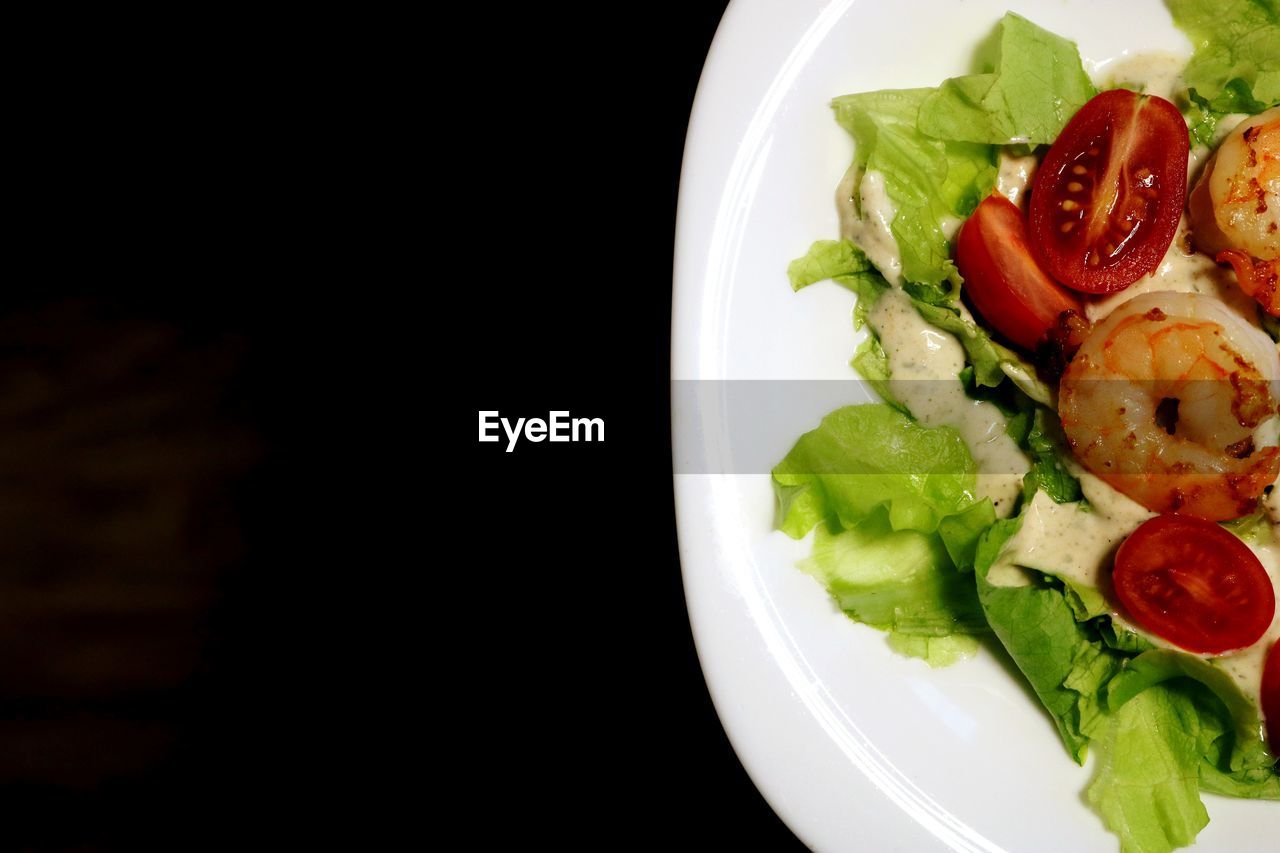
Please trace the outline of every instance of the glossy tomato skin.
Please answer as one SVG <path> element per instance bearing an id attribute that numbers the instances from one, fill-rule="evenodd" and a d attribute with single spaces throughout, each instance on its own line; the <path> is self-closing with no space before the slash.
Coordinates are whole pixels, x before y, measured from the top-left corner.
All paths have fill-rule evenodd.
<path id="1" fill-rule="evenodd" d="M 1085 293 L 1111 293 L 1122 289 L 1156 268 L 1172 243 L 1185 202 L 1189 140 L 1186 124 L 1177 108 L 1167 100 L 1119 89 L 1098 94 L 1071 119 L 1047 154 L 1036 175 L 1029 207 L 1031 243 L 1042 266 L 1058 282 Z"/>
<path id="2" fill-rule="evenodd" d="M 1246 647 L 1258 641 L 1270 627 L 1275 611 L 1275 595 L 1270 579 L 1260 561 L 1241 540 L 1214 522 L 1167 513 L 1146 522 L 1125 540 L 1116 554 L 1113 576 L 1114 592 L 1130 618 L 1143 628 L 1184 649 L 1201 654 L 1218 654 Z"/>
<path id="3" fill-rule="evenodd" d="M 1037 263 L 1028 246 L 1026 225 L 1021 211 L 1004 196 L 993 194 L 981 202 L 960 230 L 956 243 L 956 263 L 965 281 L 964 290 L 978 312 L 993 326 L 1018 346 L 1031 350 L 1066 310 L 1082 313 L 1081 301 L 1072 293 L 1051 280 Z"/>
<path id="4" fill-rule="evenodd" d="M 1280 642 L 1276 642 L 1272 646 L 1268 655 L 1263 673 L 1261 691 L 1262 707 L 1266 722 L 1268 741 L 1272 755 L 1280 758 Z"/>

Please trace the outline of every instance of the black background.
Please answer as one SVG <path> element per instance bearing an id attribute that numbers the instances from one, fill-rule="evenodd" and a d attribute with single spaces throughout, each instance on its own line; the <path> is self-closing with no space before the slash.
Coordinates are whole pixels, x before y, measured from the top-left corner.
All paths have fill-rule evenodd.
<path id="1" fill-rule="evenodd" d="M 0 849 L 202 849 L 465 837 L 477 844 L 547 843 L 568 849 L 629 843 L 798 848 L 746 776 L 716 719 L 694 651 L 681 585 L 673 511 L 668 400 L 671 269 L 680 158 L 697 79 L 724 3 L 692 2 L 627 8 L 586 5 L 487 7 L 428 25 L 318 10 L 271 17 L 261 10 L 69 17 L 26 28 L 10 126 L 9 267 L 0 297 L 0 713 Z M 473 417 L 482 408 L 519 418 L 561 409 L 607 421 L 606 443 L 524 445 L 511 454 L 474 440 Z"/>
<path id="2" fill-rule="evenodd" d="M 540 10 L 514 25 L 538 36 L 508 43 L 526 61 L 512 87 L 501 87 L 491 102 L 502 128 L 480 196 L 508 227 L 502 255 L 516 259 L 486 291 L 501 315 L 472 391 L 475 410 L 499 410 L 505 418 L 545 416 L 553 408 L 606 419 L 607 439 L 603 445 L 527 443 L 506 454 L 505 443 L 472 444 L 482 483 L 503 493 L 501 518 L 478 529 L 493 602 L 502 604 L 511 644 L 488 658 L 481 708 L 480 730 L 501 734 L 474 783 L 482 787 L 499 764 L 505 790 L 521 792 L 514 821 L 521 829 L 587 845 L 625 840 L 757 849 L 800 849 L 800 844 L 768 807 L 736 759 L 715 714 L 696 658 L 683 598 L 673 514 L 668 397 L 671 272 L 677 190 L 684 138 L 697 80 L 724 4 L 701 2 L 631 9 L 617 18 L 596 18 L 589 33 L 570 27 L 575 16 Z"/>
<path id="3" fill-rule="evenodd" d="M 352 120 L 333 76 L 350 52 L 310 49 L 348 43 L 317 39 L 315 21 L 248 15 L 229 8 L 162 15 L 57 11 L 54 20 L 16 22 L 9 104 L 4 283 L 0 290 L 0 758 L 0 849 L 257 849 L 346 836 L 370 841 L 386 832 L 391 771 L 374 762 L 409 748 L 388 694 L 409 679 L 387 677 L 390 656 L 408 651 L 388 639 L 386 532 L 397 527 L 388 485 L 375 490 L 364 476 L 377 466 L 373 445 L 353 424 L 376 425 L 384 445 L 393 421 L 372 386 L 389 368 L 365 335 L 389 277 L 341 212 L 346 170 L 358 159 L 332 130 Z"/>

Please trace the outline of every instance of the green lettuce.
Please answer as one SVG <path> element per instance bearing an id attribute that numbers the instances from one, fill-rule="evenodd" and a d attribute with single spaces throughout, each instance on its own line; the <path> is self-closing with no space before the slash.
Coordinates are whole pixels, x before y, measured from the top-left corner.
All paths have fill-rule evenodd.
<path id="1" fill-rule="evenodd" d="M 1087 795 L 1108 826 L 1121 837 L 1124 851 L 1168 851 L 1191 843 L 1209 819 L 1199 796 L 1200 790 L 1240 797 L 1280 799 L 1280 777 L 1271 769 L 1274 759 L 1259 736 L 1260 719 L 1256 708 L 1239 690 L 1232 678 L 1213 664 L 1193 656 L 1165 649 L 1151 649 L 1127 661 L 1106 688 L 1111 723 L 1095 743 L 1100 754 L 1098 774 Z"/>
<path id="2" fill-rule="evenodd" d="M 1116 625 L 1110 617 L 1096 620 L 1095 624 L 1104 643 L 1110 648 L 1127 653 L 1138 654 L 1156 647 L 1143 636 L 1129 629 Z"/>
<path id="3" fill-rule="evenodd" d="M 895 651 L 906 656 L 923 659 L 930 667 L 937 668 L 948 666 L 975 655 L 979 647 L 979 641 L 975 636 L 968 634 L 954 634 L 938 637 L 891 632 L 888 637 L 888 644 Z"/>
<path id="4" fill-rule="evenodd" d="M 1052 716 L 1071 755 L 1081 763 L 1090 744 L 1099 752 L 1098 772 L 1086 795 L 1108 827 L 1120 837 L 1123 851 L 1162 852 L 1190 844 L 1209 819 L 1200 798 L 1200 790 L 1240 797 L 1280 799 L 1280 778 L 1272 767 L 1275 761 L 1261 737 L 1259 711 L 1224 670 L 1196 656 L 1153 646 L 1130 631 L 1115 629 L 1096 590 L 1078 589 L 1029 570 L 1022 585 L 996 586 L 988 580 L 1004 546 L 1021 525 L 1021 517 L 995 523 L 979 540 L 975 563 L 979 599 L 991 627 Z"/>
<path id="5" fill-rule="evenodd" d="M 1079 622 L 1061 587 L 1036 580 L 1025 586 L 995 586 L 987 578 L 1004 544 L 1018 529 L 1022 520 L 1017 518 L 996 522 L 983 536 L 977 548 L 975 567 L 979 600 L 991 627 L 1054 720 L 1066 748 L 1076 762 L 1083 763 L 1090 738 L 1098 733 L 1105 716 L 1105 685 L 1120 667 L 1119 656 L 1106 647 L 1089 627 Z"/>
<path id="6" fill-rule="evenodd" d="M 1036 491 L 1043 491 L 1056 503 L 1067 503 L 1081 500 L 1082 491 L 1079 481 L 1066 468 L 1061 459 L 1064 442 L 1060 422 L 1056 414 L 1043 406 L 1035 406 L 1032 410 L 1024 445 L 1032 457 L 1032 469 L 1024 478 L 1024 500 L 1029 501 Z"/>
<path id="7" fill-rule="evenodd" d="M 912 283 L 905 288 L 918 312 L 925 320 L 957 337 L 974 369 L 974 380 L 981 386 L 993 387 L 1001 383 L 1013 368 L 1034 377 L 1036 372 L 1019 354 L 995 342 L 987 331 L 962 315 L 951 291 Z M 823 280 L 831 280 L 857 294 L 854 316 L 855 330 L 862 327 L 871 308 L 890 285 L 874 267 L 863 251 L 848 239 L 815 241 L 805 255 L 792 261 L 787 268 L 792 289 L 797 291 Z M 864 343 L 854 360 L 854 367 L 869 381 L 881 383 L 876 389 L 886 400 L 891 399 L 883 382 L 889 378 L 886 358 L 877 341 Z"/>
<path id="8" fill-rule="evenodd" d="M 851 361 L 851 365 L 859 374 L 886 403 L 904 414 L 909 414 L 904 406 L 895 398 L 889 381 L 891 373 L 887 356 L 877 336 L 873 332 L 859 344 Z"/>
<path id="9" fill-rule="evenodd" d="M 1161 686 L 1143 691 L 1115 712 L 1096 744 L 1099 757 L 1097 776 L 1086 792 L 1089 801 L 1100 814 L 1108 828 L 1120 837 L 1122 853 L 1164 853 L 1192 843 L 1201 828 L 1208 824 L 1208 814 L 1199 796 L 1199 713 L 1193 702 L 1183 693 Z"/>
<path id="10" fill-rule="evenodd" d="M 922 658 L 932 666 L 943 666 L 975 653 L 976 642 L 958 636 L 988 631 L 971 577 L 959 569 L 979 531 L 995 517 L 989 501 L 973 502 L 973 461 L 959 436 L 951 428 L 925 428 L 886 404 L 848 406 L 829 415 L 817 429 L 805 434 L 773 473 L 779 504 L 779 528 L 796 538 L 816 527 L 812 553 L 799 567 L 822 582 L 839 608 L 853 619 L 889 633 L 888 644 L 900 653 Z"/>
<path id="11" fill-rule="evenodd" d="M 974 503 L 975 464 L 961 436 L 951 427 L 926 428 L 893 407 L 883 404 L 864 404 L 841 408 L 826 416 L 817 428 L 804 434 L 772 473 L 779 506 L 778 528 L 798 539 L 823 520 L 845 528 L 853 528 L 883 506 L 894 530 L 936 531 L 940 519 Z"/>
<path id="12" fill-rule="evenodd" d="M 984 500 L 973 505 L 969 508 L 943 518 L 939 523 L 938 532 L 953 564 L 962 571 L 972 571 L 976 557 L 977 548 L 982 535 L 996 520 L 995 510 L 990 500 Z"/>
<path id="13" fill-rule="evenodd" d="M 855 139 L 855 168 L 862 172 L 873 169 L 884 177 L 886 193 L 897 209 L 890 227 L 902 260 L 902 275 L 909 281 L 930 285 L 945 293 L 954 293 L 962 281 L 951 258 L 949 232 L 991 191 L 996 179 L 996 153 L 993 146 L 929 138 L 917 128 L 917 115 L 921 105 L 934 89 L 886 90 L 838 97 L 831 102 L 838 121 Z"/>
<path id="14" fill-rule="evenodd" d="M 1185 113 L 1191 139 L 1191 145 L 1212 146 L 1218 122 L 1224 114 L 1211 109 L 1204 103 L 1193 98 Z"/>
<path id="15" fill-rule="evenodd" d="M 791 262 L 787 273 L 793 289 L 797 291 L 820 281 L 830 279 L 854 292 L 857 296 L 854 312 L 854 329 L 859 329 L 866 323 L 867 315 L 881 294 L 891 286 L 872 265 L 863 251 L 849 240 L 816 240 L 805 255 Z M 887 356 L 877 336 L 872 330 L 855 351 L 851 364 L 884 401 L 905 413 L 905 409 L 894 397 L 888 382 L 890 373 Z"/>
<path id="16" fill-rule="evenodd" d="M 1280 799 L 1280 778 L 1272 769 L 1275 760 L 1260 737 L 1261 720 L 1258 709 L 1240 690 L 1235 680 L 1220 668 L 1200 658 L 1167 649 L 1151 649 L 1126 662 L 1124 669 L 1107 686 L 1107 700 L 1110 707 L 1118 708 L 1153 686 L 1173 682 L 1179 683 L 1197 699 L 1197 726 L 1202 735 L 1197 755 L 1203 760 L 1200 766 L 1202 786 L 1207 790 L 1244 797 Z"/>
<path id="17" fill-rule="evenodd" d="M 1209 110 L 1219 113 L 1241 112 L 1256 113 L 1280 103 L 1280 2 L 1276 0 L 1166 0 L 1175 23 L 1192 41 L 1195 51 L 1184 73 L 1184 79 L 1193 99 Z"/>
<path id="18" fill-rule="evenodd" d="M 844 530 L 824 523 L 816 529 L 812 555 L 799 565 L 803 570 L 822 581 L 839 608 L 857 621 L 905 636 L 943 637 L 956 633 L 982 633 L 988 630 L 970 577 L 957 571 L 939 537 L 910 529 L 895 530 L 882 508 L 854 527 Z"/>
<path id="19" fill-rule="evenodd" d="M 1020 361 L 1019 357 L 1009 349 L 993 341 L 988 332 L 961 315 L 957 302 L 950 299 L 936 303 L 931 303 L 913 294 L 914 287 L 907 289 L 918 312 L 929 323 L 956 336 L 964 349 L 967 357 L 974 370 L 974 381 L 981 386 L 995 387 L 1006 378 L 1002 365 L 1007 361 Z"/>
<path id="20" fill-rule="evenodd" d="M 1254 511 L 1249 514 L 1221 524 L 1238 537 L 1250 544 L 1261 546 L 1270 545 L 1274 534 L 1272 525 L 1269 519 L 1269 513 L 1260 497 Z"/>
<path id="21" fill-rule="evenodd" d="M 1075 112 L 1097 93 L 1082 65 L 1076 44 L 1041 28 L 1011 11 L 999 22 L 995 34 L 980 49 L 975 61 L 979 73 L 948 79 L 924 100 L 919 113 L 919 130 L 935 138 L 980 143 L 1052 143 Z"/>
<path id="22" fill-rule="evenodd" d="M 787 270 L 789 280 L 794 291 L 798 291 L 810 285 L 825 280 L 832 280 L 858 295 L 858 306 L 868 303 L 873 304 L 881 293 L 890 286 L 882 275 L 876 270 L 863 251 L 849 240 L 816 240 L 805 255 L 791 262 Z"/>

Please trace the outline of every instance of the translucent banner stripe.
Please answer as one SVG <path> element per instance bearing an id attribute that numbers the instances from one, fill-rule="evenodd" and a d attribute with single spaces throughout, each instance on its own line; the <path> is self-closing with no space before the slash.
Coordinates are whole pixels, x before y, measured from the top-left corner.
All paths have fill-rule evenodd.
<path id="1" fill-rule="evenodd" d="M 826 415 L 842 407 L 880 401 L 870 383 L 862 380 L 675 380 L 671 384 L 675 455 L 674 468 L 676 474 L 768 474 L 789 452 L 801 435 L 818 427 Z M 1252 429 L 1241 425 L 1240 389 L 1225 379 L 1188 382 L 1100 383 L 1076 389 L 1108 402 L 1106 411 L 1089 411 L 1073 431 L 1119 449 L 1109 455 L 1108 473 L 1162 476 L 1169 472 L 1152 463 L 1153 454 L 1186 465 L 1176 475 L 1217 475 L 1219 463 L 1250 456 L 1280 442 L 1280 418 L 1274 410 Z M 1010 419 L 989 405 L 976 414 L 970 410 L 966 444 L 983 459 L 982 471 L 991 474 L 1018 474 L 1025 470 L 1025 461 L 1000 454 L 984 454 L 973 435 L 986 432 L 985 441 L 996 441 Z M 933 460 L 917 458 L 905 461 L 888 453 L 869 471 L 865 460 L 854 461 L 844 470 L 838 453 L 824 460 L 823 474 L 937 473 Z M 976 406 L 977 401 L 956 395 L 956 380 L 895 380 L 887 387 L 900 400 L 935 398 L 958 401 L 957 406 Z M 962 414 L 956 407 L 939 413 L 927 426 L 959 421 Z M 992 400 L 1008 410 L 1011 400 Z"/>

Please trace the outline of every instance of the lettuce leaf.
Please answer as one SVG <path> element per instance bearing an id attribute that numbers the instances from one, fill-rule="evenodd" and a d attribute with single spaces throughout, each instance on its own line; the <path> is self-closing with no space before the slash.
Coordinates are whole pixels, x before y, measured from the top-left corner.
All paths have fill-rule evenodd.
<path id="1" fill-rule="evenodd" d="M 1076 44 L 1045 30 L 1011 11 L 998 23 L 995 34 L 979 50 L 976 61 L 979 73 L 948 79 L 922 102 L 919 114 L 919 130 L 936 138 L 982 143 L 1052 143 L 1075 112 L 1097 93 L 1082 65 Z"/>
<path id="2" fill-rule="evenodd" d="M 991 626 L 1054 719 L 1071 755 L 1081 762 L 1091 741 L 1099 753 L 1098 772 L 1086 795 L 1107 826 L 1121 838 L 1122 850 L 1155 853 L 1190 844 L 1209 819 L 1198 794 L 1201 790 L 1241 797 L 1280 799 L 1280 778 L 1260 733 L 1259 711 L 1224 670 L 1193 655 L 1154 647 L 1127 631 L 1117 631 L 1102 610 L 1074 597 L 1078 591 L 1029 571 L 1026 585 L 994 586 L 988 579 L 1004 545 L 1023 522 L 1018 518 L 996 523 L 979 541 L 975 568 L 980 602 Z"/>
<path id="3" fill-rule="evenodd" d="M 1199 744 L 1200 716 L 1194 703 L 1183 693 L 1160 685 L 1143 691 L 1115 712 L 1096 744 L 1100 759 L 1096 778 L 1087 791 L 1088 800 L 1101 815 L 1108 828 L 1120 837 L 1123 853 L 1164 853 L 1192 843 L 1201 828 L 1208 824 L 1208 814 L 1199 796 Z"/>
<path id="4" fill-rule="evenodd" d="M 978 595 L 989 624 L 1053 718 L 1069 754 L 1079 763 L 1083 763 L 1090 737 L 1096 734 L 1105 716 L 1104 687 L 1120 666 L 1119 656 L 1103 644 L 1086 625 L 1079 623 L 1061 588 L 1036 582 L 1025 586 L 995 586 L 987 579 L 1003 545 L 1020 527 L 1021 518 L 996 522 L 979 541 L 975 563 Z"/>
<path id="5" fill-rule="evenodd" d="M 797 291 L 820 281 L 830 279 L 854 292 L 857 296 L 854 312 L 854 329 L 860 329 L 865 323 L 870 310 L 890 285 L 872 265 L 863 251 L 849 240 L 816 240 L 804 256 L 791 262 L 787 273 L 793 289 Z M 906 409 L 894 398 L 888 381 L 890 374 L 887 355 L 873 329 L 856 350 L 851 365 L 888 404 L 905 413 Z"/>
<path id="6" fill-rule="evenodd" d="M 935 637 L 891 632 L 888 637 L 888 645 L 895 651 L 906 656 L 921 658 L 932 668 L 941 668 L 971 657 L 978 653 L 979 641 L 975 636 L 968 634 L 953 634 L 941 637 Z"/>
<path id="7" fill-rule="evenodd" d="M 963 316 L 953 293 L 941 288 L 908 283 L 906 290 L 913 304 L 924 319 L 941 329 L 955 335 L 960 342 L 974 371 L 973 379 L 979 386 L 994 387 L 1010 377 L 1036 399 L 1045 402 L 1050 398 L 1050 392 L 1036 376 L 1034 367 L 1017 353 L 995 342 L 985 329 Z M 788 277 L 793 290 L 797 291 L 823 280 L 832 280 L 855 293 L 858 297 L 854 310 L 854 328 L 859 330 L 865 324 L 868 313 L 882 294 L 891 286 L 873 266 L 863 251 L 850 240 L 816 240 L 805 255 L 792 261 L 788 267 Z M 892 397 L 886 381 L 889 377 L 887 359 L 874 334 L 859 346 L 852 363 L 855 368 L 885 400 L 901 410 L 901 405 Z"/>
<path id="8" fill-rule="evenodd" d="M 1239 796 L 1274 799 L 1280 798 L 1280 776 L 1271 770 L 1274 760 L 1260 734 L 1261 721 L 1258 709 L 1240 690 L 1233 678 L 1217 666 L 1197 657 L 1166 649 L 1151 649 L 1126 662 L 1124 669 L 1107 686 L 1107 703 L 1114 710 L 1150 688 L 1168 682 L 1193 681 L 1204 689 L 1198 701 L 1198 727 L 1205 733 L 1197 756 L 1204 757 L 1201 773 L 1206 789 Z"/>
<path id="9" fill-rule="evenodd" d="M 996 520 L 995 510 L 990 500 L 983 500 L 962 511 L 944 518 L 939 523 L 938 532 L 952 562 L 962 571 L 972 571 L 976 557 L 977 548 L 982 535 Z"/>
<path id="10" fill-rule="evenodd" d="M 1273 529 L 1268 512 L 1262 498 L 1259 498 L 1255 510 L 1249 514 L 1226 522 L 1222 522 L 1222 526 L 1249 544 L 1264 546 L 1271 544 L 1273 533 Z"/>
<path id="11" fill-rule="evenodd" d="M 826 417 L 817 429 L 804 435 L 773 473 L 779 501 L 779 528 L 796 538 L 816 526 L 812 554 L 799 567 L 822 582 L 835 602 L 850 618 L 890 633 L 889 645 L 901 653 L 924 659 L 931 666 L 943 666 L 975 653 L 976 643 L 956 636 L 988 631 L 971 577 L 957 569 L 956 558 L 965 559 L 967 544 L 995 514 L 989 501 L 973 503 L 973 462 L 962 440 L 949 428 L 927 429 L 886 404 L 872 404 L 842 408 Z"/>
<path id="12" fill-rule="evenodd" d="M 822 581 L 837 604 L 849 617 L 882 630 L 913 636 L 942 637 L 955 633 L 986 633 L 987 627 L 971 579 L 956 570 L 938 536 L 908 529 L 894 530 L 886 512 L 882 508 L 857 526 L 843 530 L 825 523 L 816 529 L 812 555 L 800 564 L 801 569 Z M 916 647 L 927 655 L 928 647 Z"/>
<path id="13" fill-rule="evenodd" d="M 1204 101 L 1192 96 L 1185 114 L 1188 125 L 1191 145 L 1212 146 L 1218 122 L 1225 114 L 1212 110 Z"/>
<path id="14" fill-rule="evenodd" d="M 849 240 L 816 240 L 804 256 L 792 261 L 788 266 L 787 273 L 793 291 L 798 291 L 810 285 L 825 280 L 832 280 L 858 295 L 858 305 L 873 304 L 881 293 L 890 286 L 873 266 L 863 251 Z"/>
<path id="15" fill-rule="evenodd" d="M 853 528 L 881 507 L 885 507 L 893 530 L 935 531 L 940 519 L 974 503 L 975 464 L 961 436 L 951 427 L 926 428 L 887 404 L 865 404 L 841 408 L 826 416 L 817 428 L 803 435 L 784 459 L 772 471 L 779 507 L 777 528 L 798 539 L 821 521 L 831 521 L 844 528 Z"/>
<path id="16" fill-rule="evenodd" d="M 856 349 L 850 364 L 858 373 L 886 403 L 904 414 L 909 414 L 906 408 L 894 395 L 889 381 L 891 373 L 887 355 L 876 335 L 872 332 Z"/>
<path id="17" fill-rule="evenodd" d="M 1071 475 L 1062 462 L 1060 456 L 1064 441 L 1058 416 L 1044 406 L 1036 406 L 1033 410 L 1024 446 L 1030 452 L 1033 461 L 1031 471 L 1024 477 L 1023 492 L 1025 501 L 1030 501 L 1036 491 L 1043 491 L 1056 503 L 1067 503 L 1081 500 L 1082 490 L 1078 479 Z"/>
<path id="18" fill-rule="evenodd" d="M 1165 0 L 1175 23 L 1192 41 L 1195 51 L 1184 73 L 1184 78 L 1193 98 L 1217 113 L 1243 112 L 1257 113 L 1280 102 L 1280 0 Z"/>
<path id="19" fill-rule="evenodd" d="M 1138 654 L 1156 647 L 1144 637 L 1129 629 L 1118 626 L 1109 618 L 1096 620 L 1096 624 L 1103 642 L 1110 648 L 1129 653 Z"/>
<path id="20" fill-rule="evenodd" d="M 1001 366 L 1007 361 L 1020 361 L 1019 356 L 1007 348 L 994 342 L 988 332 L 961 315 L 956 301 L 949 301 L 939 304 L 933 304 L 913 296 L 913 304 L 924 319 L 935 326 L 956 336 L 964 349 L 967 357 L 974 369 L 974 381 L 981 386 L 994 387 L 1007 378 Z"/>
<path id="21" fill-rule="evenodd" d="M 920 106 L 934 89 L 880 90 L 838 97 L 831 102 L 838 121 L 855 139 L 855 167 L 861 171 L 874 170 L 883 176 L 887 195 L 897 209 L 890 228 L 900 250 L 903 276 L 909 281 L 931 285 L 953 295 L 961 280 L 951 258 L 949 233 L 995 185 L 996 155 L 993 146 L 929 138 L 917 128 L 917 116 Z"/>

